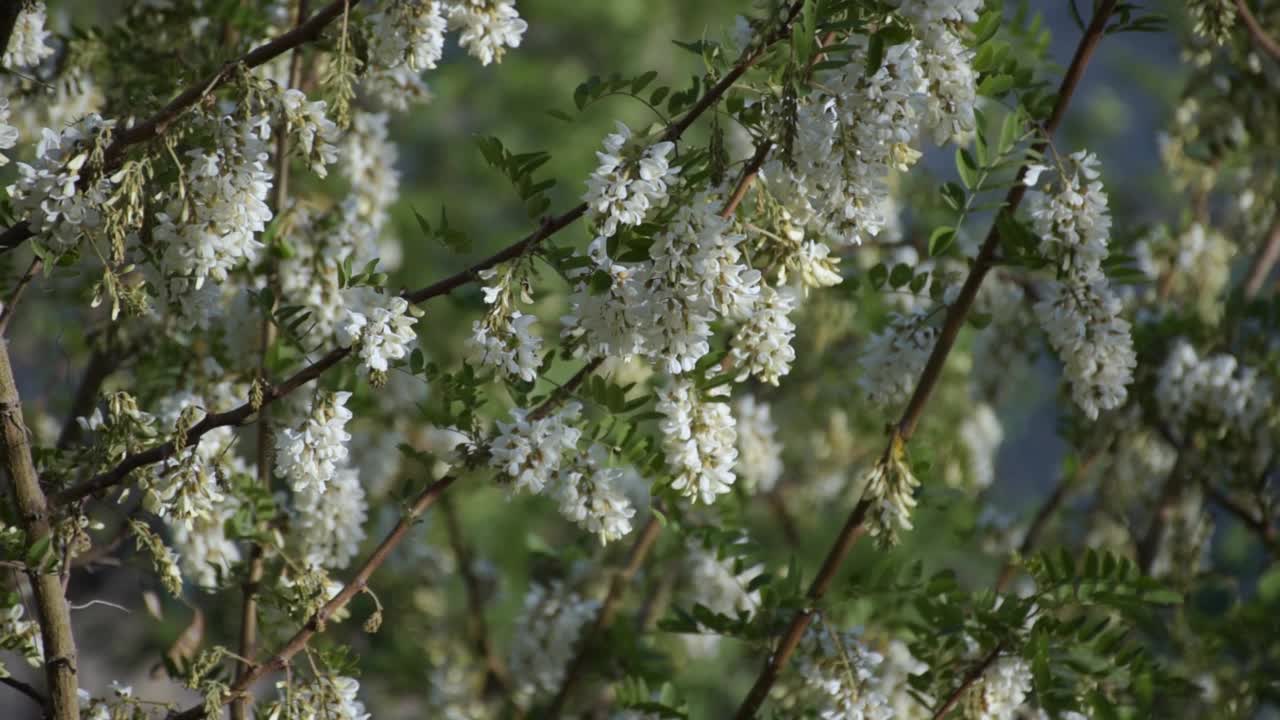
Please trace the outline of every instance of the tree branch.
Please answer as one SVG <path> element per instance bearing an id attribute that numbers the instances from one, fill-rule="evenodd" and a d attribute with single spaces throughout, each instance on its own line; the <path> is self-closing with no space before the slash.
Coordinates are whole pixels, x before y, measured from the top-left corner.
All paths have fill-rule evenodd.
<path id="1" fill-rule="evenodd" d="M 807 593 L 811 605 L 796 614 L 784 632 L 775 651 L 767 658 L 754 684 L 735 715 L 738 720 L 746 720 L 755 717 L 782 669 L 786 666 L 812 620 L 816 605 L 820 602 L 852 547 L 866 531 L 864 521 L 873 501 L 865 496 L 854 508 L 829 550 L 822 567 Z M 948 309 L 942 329 L 905 411 L 891 434 L 888 447 L 909 441 L 923 413 L 933 388 L 940 378 L 943 366 L 973 304 L 985 275 L 994 265 L 995 254 L 1000 242 L 998 227 L 993 223 L 957 299 Z M 1069 102 L 1104 31 L 1117 0 L 1103 0 L 1081 39 L 1061 84 L 1055 105 L 1044 127 L 1046 137 L 1035 148 L 1042 152 L 1047 146 L 1048 138 L 1057 128 L 1065 114 Z M 1005 202 L 1009 211 L 1013 212 L 1021 201 L 1027 187 L 1019 181 L 1010 189 Z M 1019 179 L 1025 174 L 1025 165 L 1018 172 Z"/>
<path id="2" fill-rule="evenodd" d="M 1276 263 L 1280 258 L 1280 210 L 1270 228 L 1263 245 L 1253 259 L 1243 285 L 1243 291 L 1246 299 L 1253 299 L 1258 295 Z"/>
<path id="3" fill-rule="evenodd" d="M 1233 498 L 1225 491 L 1219 488 L 1206 476 L 1201 476 L 1201 485 L 1206 495 L 1214 502 L 1236 517 L 1251 531 L 1256 535 L 1268 552 L 1275 558 L 1280 558 L 1280 531 L 1264 515 L 1255 513 Z"/>
<path id="4" fill-rule="evenodd" d="M 31 699 L 43 708 L 47 706 L 47 700 L 42 696 L 38 690 L 29 684 L 10 676 L 11 677 L 0 677 L 0 683 L 8 686 L 16 690 Z"/>
<path id="5" fill-rule="evenodd" d="M 18 282 L 9 297 L 0 308 L 0 336 L 4 336 L 15 309 L 19 303 L 26 288 L 40 271 L 43 266 L 43 261 L 38 257 L 33 259 L 28 268 Z"/>
<path id="6" fill-rule="evenodd" d="M 1280 62 L 1280 43 L 1271 37 L 1252 13 L 1245 0 L 1235 0 L 1238 11 L 1245 25 L 1255 44 L 1277 61 Z"/>
<path id="7" fill-rule="evenodd" d="M 992 650 L 968 671 L 961 682 L 931 716 L 933 720 L 939 720 L 947 715 L 958 703 L 966 691 L 982 678 L 988 668 L 995 662 L 1003 648 L 1003 642 L 996 645 Z"/>
<path id="8" fill-rule="evenodd" d="M 656 541 L 661 530 L 661 523 L 656 514 L 651 514 L 629 551 L 626 562 L 613 578 L 605 598 L 596 617 L 588 631 L 583 634 L 575 654 L 567 667 L 559 689 L 546 710 L 538 716 L 550 720 L 560 716 L 600 637 L 612 624 L 627 586 L 643 564 Z"/>
<path id="9" fill-rule="evenodd" d="M 442 510 L 449 539 L 463 583 L 466 596 L 469 631 L 477 654 L 484 661 L 486 670 L 485 685 L 486 694 L 492 690 L 499 690 L 506 696 L 510 696 L 510 685 L 505 664 L 494 648 L 486 619 L 484 598 L 479 580 L 475 573 L 471 548 L 467 545 L 456 511 L 450 498 L 446 496 L 441 499 Z"/>
<path id="10" fill-rule="evenodd" d="M 49 542 L 49 551 L 56 553 L 58 548 L 50 522 L 48 505 L 34 465 L 29 441 L 30 433 L 24 422 L 21 400 L 10 361 L 7 342 L 0 338 L 0 429 L 3 441 L 2 453 L 4 467 L 11 482 L 11 491 L 28 543 Z M 54 720 L 75 720 L 79 716 L 76 648 L 68 606 L 59 576 L 34 565 L 26 571 L 35 598 L 42 639 L 47 688 L 49 688 L 48 709 Z"/>
<path id="11" fill-rule="evenodd" d="M 361 0 L 334 0 L 297 27 L 225 64 L 211 75 L 191 85 L 150 117 L 132 126 L 117 131 L 112 142 L 104 152 L 101 172 L 109 172 L 120 163 L 129 147 L 161 135 L 186 111 L 233 78 L 237 67 L 255 68 L 306 42 L 317 40 L 327 25 L 349 8 L 358 4 Z M 0 234 L 0 253 L 13 249 L 32 236 L 30 225 L 22 220 Z"/>

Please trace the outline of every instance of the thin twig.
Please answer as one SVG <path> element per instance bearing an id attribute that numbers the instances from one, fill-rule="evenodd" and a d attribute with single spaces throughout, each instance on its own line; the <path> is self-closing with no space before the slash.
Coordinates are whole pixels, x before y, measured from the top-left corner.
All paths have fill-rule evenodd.
<path id="1" fill-rule="evenodd" d="M 441 509 L 445 519 L 447 533 L 463 583 L 467 605 L 468 624 L 477 655 L 483 659 L 486 668 L 485 693 L 495 690 L 502 692 L 506 696 L 510 697 L 510 685 L 505 664 L 494 648 L 485 613 L 485 601 L 480 582 L 475 572 L 471 550 L 467 542 L 450 496 L 443 496 L 441 500 Z"/>
<path id="2" fill-rule="evenodd" d="M 1270 228 L 1264 243 L 1252 261 L 1243 285 L 1243 291 L 1246 299 L 1252 299 L 1258 295 L 1280 257 L 1280 210 L 1277 210 L 1277 216 Z"/>
<path id="3" fill-rule="evenodd" d="M 993 649 L 968 671 L 960 683 L 932 715 L 932 720 L 940 720 L 955 707 L 968 689 L 982 677 L 990 666 L 998 657 L 1003 648 L 1003 643 L 998 643 Z"/>
<path id="4" fill-rule="evenodd" d="M 112 348 L 109 343 L 106 348 L 96 349 L 91 353 L 89 360 L 78 386 L 70 408 L 61 428 L 57 441 L 57 449 L 66 450 L 78 441 L 82 429 L 76 419 L 89 415 L 97 400 L 99 391 L 106 379 L 116 368 L 127 353 L 123 348 Z"/>
<path id="5" fill-rule="evenodd" d="M 0 337 L 4 336 L 9 322 L 13 315 L 15 309 L 19 303 L 26 288 L 40 271 L 43 266 L 43 261 L 37 256 L 32 261 L 24 274 L 19 280 L 13 291 L 0 309 Z"/>
<path id="6" fill-rule="evenodd" d="M 1278 42 L 1267 33 L 1258 20 L 1252 13 L 1245 0 L 1236 0 L 1237 9 L 1249 33 L 1256 44 L 1276 61 L 1280 62 L 1280 42 Z"/>
<path id="7" fill-rule="evenodd" d="M 794 615 L 776 648 L 766 659 L 756 681 L 734 716 L 739 720 L 753 719 L 763 704 L 782 669 L 786 666 L 812 620 L 816 605 L 821 601 L 848 553 L 866 531 L 864 520 L 873 500 L 864 497 L 854 508 L 829 550 L 822 567 L 808 592 L 809 606 Z M 976 298 L 983 280 L 995 263 L 995 255 L 1000 243 L 999 227 L 993 223 L 956 300 L 948 308 L 944 324 L 904 413 L 892 432 L 888 446 L 909 441 L 924 411 L 931 393 L 941 376 L 943 367 Z M 1070 100 L 1104 31 L 1117 0 L 1103 0 L 1080 41 L 1060 87 L 1054 108 L 1044 126 L 1045 138 L 1034 148 L 1042 152 L 1063 118 Z M 1025 172 L 1025 166 L 1019 170 L 1018 181 L 1010 190 L 1005 201 L 1008 212 L 1014 212 L 1027 189 L 1020 180 Z"/>
<path id="8" fill-rule="evenodd" d="M 640 531 L 628 553 L 625 565 L 614 575 L 605 598 L 591 627 L 584 633 L 573 658 L 568 665 L 558 691 L 546 709 L 539 717 L 549 720 L 559 717 L 571 693 L 586 667 L 586 662 L 604 633 L 612 624 L 625 591 L 631 580 L 641 567 L 655 543 L 661 530 L 661 523 L 656 514 L 651 514 L 649 519 Z"/>
<path id="9" fill-rule="evenodd" d="M 29 684 L 10 676 L 5 677 L 0 677 L 0 683 L 8 686 L 16 690 L 29 698 L 44 708 L 47 703 L 46 699 L 42 696 L 38 690 Z"/>
<path id="10" fill-rule="evenodd" d="M 1214 485 L 1208 477 L 1201 475 L 1201 485 L 1206 495 L 1217 504 L 1240 520 L 1248 529 L 1256 535 L 1273 558 L 1280 558 L 1280 530 L 1263 515 L 1255 513 L 1221 489 Z"/>

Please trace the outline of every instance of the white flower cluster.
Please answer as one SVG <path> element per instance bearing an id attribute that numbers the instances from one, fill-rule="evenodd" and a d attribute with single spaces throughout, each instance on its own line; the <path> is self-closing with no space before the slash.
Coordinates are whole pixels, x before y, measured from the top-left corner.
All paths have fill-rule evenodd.
<path id="1" fill-rule="evenodd" d="M 687 601 L 703 605 L 715 613 L 733 617 L 754 612 L 760 606 L 761 598 L 759 590 L 747 591 L 749 583 L 764 571 L 764 565 L 758 564 L 735 571 L 734 567 L 735 561 L 732 557 L 721 559 L 700 544 L 690 543 L 687 550 L 688 586 L 692 589 Z M 698 627 L 702 634 L 683 636 L 687 647 L 694 654 L 705 657 L 713 654 L 719 643 L 719 637 L 706 628 Z"/>
<path id="2" fill-rule="evenodd" d="M 291 88 L 284 91 L 279 98 L 277 111 L 284 119 L 286 132 L 293 136 L 302 155 L 307 161 L 312 172 L 322 178 L 327 176 L 327 165 L 332 164 L 338 160 L 338 149 L 335 144 L 340 140 L 337 125 L 326 115 L 327 105 L 325 101 L 309 101 L 301 90 Z"/>
<path id="3" fill-rule="evenodd" d="M 998 416 L 992 407 L 986 403 L 978 402 L 970 415 L 965 418 L 959 429 L 959 436 L 968 456 L 969 479 L 973 487 L 983 489 L 989 487 L 994 479 L 996 455 L 1004 438 L 1003 427 Z"/>
<path id="4" fill-rule="evenodd" d="M 356 348 L 365 368 L 369 371 L 383 373 L 387 372 L 390 362 L 407 357 L 417 338 L 414 326 L 417 321 L 414 308 L 403 298 L 396 296 L 387 296 L 366 287 L 357 289 L 357 293 L 347 305 L 344 318 L 337 328 L 338 342 Z"/>
<path id="5" fill-rule="evenodd" d="M 346 567 L 357 554 L 365 535 L 364 525 L 368 509 L 366 494 L 357 470 L 347 466 L 339 466 L 325 484 L 311 483 L 293 495 L 295 519 L 291 527 L 295 534 L 300 555 L 307 566 L 340 569 Z"/>
<path id="6" fill-rule="evenodd" d="M 631 519 L 636 511 L 624 490 L 626 469 L 607 467 L 607 453 L 601 445 L 596 444 L 591 446 L 586 454 L 577 456 L 574 463 L 561 475 L 561 479 L 552 490 L 560 505 L 560 512 L 567 518 L 577 523 L 585 530 L 599 536 L 602 544 L 621 538 L 632 531 Z"/>
<path id="7" fill-rule="evenodd" d="M 762 381 L 776 386 L 781 376 L 788 374 L 795 359 L 795 351 L 792 345 L 796 327 L 790 316 L 798 304 L 797 294 L 787 288 L 775 289 L 765 286 L 762 291 L 757 307 L 750 317 L 737 329 L 730 342 L 733 365 L 739 372 L 735 380 L 742 381 L 753 375 Z"/>
<path id="8" fill-rule="evenodd" d="M 741 397 L 733 404 L 737 431 L 737 446 L 739 451 L 737 473 L 742 478 L 745 488 L 750 492 L 768 493 L 773 490 L 782 474 L 783 466 L 781 456 L 782 446 L 777 437 L 777 427 L 772 418 L 770 406 L 749 394 Z"/>
<path id="9" fill-rule="evenodd" d="M 542 493 L 548 485 L 554 481 L 561 467 L 565 454 L 575 452 L 582 432 L 571 423 L 577 420 L 581 410 L 580 404 L 570 401 L 561 409 L 544 417 L 532 418 L 527 410 L 515 407 L 511 412 L 512 423 L 497 422 L 498 433 L 490 443 L 490 465 L 513 480 L 515 489 L 536 494 Z"/>
<path id="10" fill-rule="evenodd" d="M 82 237 L 98 228 L 101 222 L 101 206 L 107 199 L 111 183 L 107 177 L 90 181 L 79 173 L 85 169 L 93 150 L 115 127 L 115 120 L 105 120 L 96 114 L 91 114 L 58 132 L 44 127 L 36 147 L 35 165 L 17 162 L 18 178 L 7 190 L 12 200 L 15 215 L 27 218 L 33 233 L 39 236 L 55 254 L 62 254 L 74 248 Z"/>
<path id="11" fill-rule="evenodd" d="M 242 470 L 243 466 L 229 449 L 235 441 L 234 429 L 220 426 L 204 434 L 197 442 L 189 443 L 184 440 L 180 451 L 155 467 L 153 476 L 149 482 L 151 493 L 148 500 L 155 505 L 154 512 L 165 519 L 171 527 L 181 526 L 186 533 L 196 534 L 208 529 L 210 519 L 222 514 L 229 500 L 223 489 L 223 478 Z M 237 396 L 227 384 L 214 388 L 206 398 L 186 391 L 166 397 L 161 403 L 156 416 L 162 427 L 171 428 L 180 440 L 185 438 L 186 431 L 218 407 L 228 409 L 237 404 Z M 205 566 L 203 559 L 193 559 L 192 566 Z"/>
<path id="12" fill-rule="evenodd" d="M 1237 8 L 1234 0 L 1187 0 L 1187 12 L 1192 21 L 1195 33 L 1218 45 L 1227 44 L 1231 38 L 1231 34 L 1236 22 Z"/>
<path id="13" fill-rule="evenodd" d="M 786 372 L 794 355 L 788 343 L 795 328 L 785 316 L 792 306 L 788 299 L 777 298 L 762 282 L 760 272 L 750 267 L 741 249 L 745 236 L 730 232 L 731 222 L 719 214 L 720 195 L 703 191 L 676 210 L 667 226 L 657 235 L 648 250 L 649 259 L 626 264 L 609 257 L 610 238 L 600 235 L 588 248 L 589 269 L 572 297 L 572 312 L 563 319 L 566 336 L 583 336 L 586 352 L 622 359 L 641 354 L 673 375 L 690 372 L 709 351 L 713 323 L 719 320 L 744 320 L 749 326 L 739 352 L 750 357 L 741 379 L 753 372 L 772 377 Z M 769 303 L 762 314 L 757 308 L 763 293 Z"/>
<path id="14" fill-rule="evenodd" d="M 370 16 L 366 34 L 369 40 L 371 60 L 380 68 L 395 69 L 403 66 L 413 73 L 435 68 L 442 56 L 446 29 L 460 30 L 458 43 L 485 66 L 501 60 L 507 48 L 519 47 L 528 26 L 516 10 L 514 0 L 394 0 L 378 12 Z"/>
<path id="15" fill-rule="evenodd" d="M 1214 451 L 1226 451 L 1228 447 L 1241 449 L 1250 465 L 1265 465 L 1275 439 L 1275 382 L 1230 354 L 1223 353 L 1202 357 L 1189 342 L 1180 338 L 1174 345 L 1160 371 L 1156 391 L 1156 400 L 1163 416 L 1184 437 L 1198 427 L 1209 430 L 1215 438 Z"/>
<path id="16" fill-rule="evenodd" d="M 507 47 L 515 48 L 519 46 L 528 27 L 526 22 L 520 18 L 515 6 L 515 0 L 456 0 L 450 11 L 450 27 L 461 29 L 459 44 L 484 65 L 501 60 Z"/>
<path id="17" fill-rule="evenodd" d="M 680 169 L 669 165 L 667 157 L 675 147 L 673 142 L 664 141 L 642 148 L 627 147 L 632 135 L 629 127 L 619 121 L 618 132 L 605 136 L 603 152 L 596 152 L 600 163 L 587 182 L 588 190 L 583 199 L 588 206 L 588 218 L 598 227 L 602 237 L 613 237 L 619 224 L 635 226 L 643 222 L 651 209 L 662 207 L 666 203 L 669 185 L 675 182 Z"/>
<path id="18" fill-rule="evenodd" d="M 1033 310 L 1063 362 L 1072 386 L 1073 399 L 1088 418 L 1096 418 L 1100 410 L 1114 409 L 1125 402 L 1136 362 L 1128 321 L 1119 316 L 1123 306 L 1100 268 L 1107 255 L 1111 219 L 1094 155 L 1080 150 L 1063 160 L 1041 192 L 1032 192 L 1027 200 L 1034 229 L 1041 239 L 1040 251 L 1056 265 L 1060 279 L 1050 283 Z M 1034 187 L 1047 166 L 1030 166 L 1023 182 Z"/>
<path id="19" fill-rule="evenodd" d="M 393 0 L 369 18 L 368 32 L 370 60 L 377 65 L 390 68 L 404 65 L 415 74 L 435 67 L 442 56 L 447 25 L 446 4 L 443 0 Z"/>
<path id="20" fill-rule="evenodd" d="M 989 666 L 978 683 L 966 694 L 964 704 L 969 717 L 979 717 L 988 720 L 1012 720 L 1023 707 L 1032 686 L 1032 676 L 1029 664 L 1021 658 L 1004 656 L 997 659 Z"/>
<path id="21" fill-rule="evenodd" d="M 832 238 L 843 244 L 855 244 L 878 235 L 887 221 L 883 211 L 889 192 L 887 177 L 892 168 L 906 169 L 921 156 L 911 145 L 921 124 L 920 106 L 926 82 L 920 59 L 920 42 L 913 40 L 886 48 L 881 66 L 871 76 L 865 75 L 867 38 L 858 36 L 848 39 L 853 48 L 850 64 L 840 71 L 819 73 L 819 86 L 827 89 L 804 99 L 798 109 L 797 135 L 793 152 L 794 168 L 787 166 L 777 152 L 766 164 L 762 174 L 771 193 L 783 204 L 794 220 L 818 236 Z"/>
<path id="22" fill-rule="evenodd" d="M 659 423 L 666 462 L 673 474 L 672 488 L 696 502 L 712 504 L 718 495 L 730 492 L 735 479 L 733 468 L 738 456 L 735 422 L 729 404 L 700 397 L 698 389 L 687 379 L 675 378 L 666 386 L 657 390 L 656 410 L 664 416 Z M 711 391 L 722 395 L 727 394 L 727 388 L 722 386 Z"/>
<path id="23" fill-rule="evenodd" d="M 38 0 L 27 2 L 20 0 L 13 1 L 23 3 L 17 17 L 8 44 L 4 51 L 3 62 L 4 67 L 12 69 L 36 66 L 53 53 L 55 49 L 46 43 L 50 33 L 45 28 L 47 12 L 45 2 Z"/>
<path id="24" fill-rule="evenodd" d="M 228 115 L 210 125 L 215 137 L 213 149 L 197 147 L 187 151 L 188 164 L 184 170 L 185 199 L 176 197 L 165 211 L 157 215 L 156 239 L 165 249 L 162 265 L 168 280 L 166 288 L 175 305 L 182 306 L 190 293 L 201 289 L 207 280 L 222 285 L 232 270 L 244 263 L 254 261 L 263 245 L 256 237 L 274 216 L 267 202 L 272 183 L 268 140 L 271 132 L 271 116 L 264 112 L 237 120 Z"/>
<path id="25" fill-rule="evenodd" d="M 516 698 L 524 707 L 539 695 L 556 692 L 562 682 L 567 664 L 572 659 L 583 628 L 593 620 L 599 608 L 599 602 L 585 599 L 556 582 L 548 586 L 533 584 L 525 596 L 522 610 L 517 620 L 508 665 Z"/>
<path id="26" fill-rule="evenodd" d="M 374 242 L 366 242 L 374 252 L 365 261 L 378 257 L 382 267 L 394 268 L 400 264 L 399 247 L 376 243 L 378 237 L 389 222 L 389 209 L 399 196 L 400 174 L 396 167 L 398 156 L 397 146 L 388 138 L 389 114 L 355 111 L 352 115 L 352 126 L 341 141 L 339 157 L 343 174 L 350 184 L 355 204 L 355 217 L 368 226 L 368 235 Z"/>
<path id="27" fill-rule="evenodd" d="M 797 672 L 822 720 L 857 718 L 861 720 L 889 720 L 894 717 L 887 697 L 883 694 L 879 674 L 884 657 L 865 646 L 854 633 L 841 632 L 821 626 L 824 621 L 820 617 L 806 633 L 798 652 Z"/>
<path id="28" fill-rule="evenodd" d="M 319 677 L 305 683 L 291 685 L 285 680 L 276 684 L 281 698 L 272 706 L 267 715 L 267 720 L 287 720 L 291 718 L 323 718 L 327 720 L 367 720 L 371 717 L 362 701 L 358 699 L 359 683 L 355 678 L 334 675 Z"/>
<path id="29" fill-rule="evenodd" d="M 0 150 L 9 150 L 15 147 L 21 137 L 18 128 L 8 124 L 11 112 L 9 98 L 0 97 Z M 11 159 L 0 151 L 0 167 L 7 165 Z"/>
<path id="30" fill-rule="evenodd" d="M 869 338 L 859 358 L 863 373 L 858 382 L 870 401 L 884 407 L 896 406 L 906 401 L 915 388 L 915 384 L 933 349 L 937 336 L 937 329 L 928 323 L 928 313 L 918 312 L 910 315 L 894 314 L 885 329 Z"/>
<path id="31" fill-rule="evenodd" d="M 624 492 L 624 470 L 607 466 L 607 454 L 602 446 L 592 445 L 584 455 L 576 450 L 582 434 L 573 424 L 582 409 L 578 403 L 572 401 L 556 413 L 533 420 L 525 409 L 512 409 L 512 423 L 498 423 L 498 433 L 490 444 L 490 466 L 514 480 L 514 489 L 537 494 L 546 494 L 558 501 L 561 513 L 588 531 L 598 535 L 604 544 L 630 533 L 634 508 Z"/>
<path id="32" fill-rule="evenodd" d="M 471 336 L 467 339 L 466 356 L 468 361 L 477 365 L 494 367 L 509 376 L 517 377 L 529 383 L 535 380 L 542 360 L 541 356 L 542 338 L 530 330 L 537 317 L 522 313 L 516 300 L 532 303 L 527 280 L 516 276 L 515 264 L 507 264 L 497 268 L 491 268 L 480 272 L 480 277 L 491 284 L 484 287 L 484 300 L 489 307 L 483 319 L 474 322 Z"/>
<path id="33" fill-rule="evenodd" d="M 900 441 L 895 435 L 891 456 L 877 462 L 865 475 L 863 497 L 871 503 L 868 527 L 871 535 L 879 538 L 882 544 L 892 546 L 898 542 L 897 529 L 912 530 L 911 514 L 917 502 L 913 494 L 919 483 L 905 459 Z"/>
<path id="34" fill-rule="evenodd" d="M 926 88 L 926 107 L 922 126 L 932 130 L 934 141 L 940 145 L 949 141 L 963 142 L 976 128 L 977 74 L 972 65 L 974 53 L 956 31 L 956 24 L 976 22 L 983 0 L 964 0 L 960 2 L 945 0 L 904 0 L 900 11 L 914 20 L 921 45 L 920 60 Z"/>
<path id="35" fill-rule="evenodd" d="M 204 588 L 215 588 L 223 581 L 231 577 L 231 568 L 241 560 L 240 546 L 226 535 L 226 527 L 240 506 L 240 501 L 233 493 L 226 493 L 203 514 L 192 518 L 187 522 L 174 523 L 170 528 L 172 543 L 179 558 L 181 569 L 194 584 Z M 236 465 L 239 472 L 247 472 L 239 458 L 235 458 L 231 461 Z"/>
<path id="36" fill-rule="evenodd" d="M 340 466 L 344 465 L 348 455 L 347 443 L 351 437 L 345 428 L 353 413 L 344 406 L 352 393 L 346 392 L 320 393 L 313 401 L 309 414 L 298 429 L 286 427 L 279 431 L 276 438 L 276 472 L 287 480 L 291 489 L 298 494 L 312 487 L 316 494 L 322 494 L 334 479 Z"/>

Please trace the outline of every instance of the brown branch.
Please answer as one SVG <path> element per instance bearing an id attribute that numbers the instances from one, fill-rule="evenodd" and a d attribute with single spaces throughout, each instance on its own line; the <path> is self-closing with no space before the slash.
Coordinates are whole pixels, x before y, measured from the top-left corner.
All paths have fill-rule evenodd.
<path id="1" fill-rule="evenodd" d="M 48 540 L 51 552 L 58 549 L 49 517 L 49 507 L 34 464 L 30 444 L 30 433 L 24 422 L 21 400 L 10 361 L 7 343 L 0 338 L 0 432 L 3 442 L 0 452 L 11 486 L 11 493 L 29 544 Z M 68 605 L 59 576 L 38 567 L 29 567 L 26 573 L 34 594 L 42 640 L 46 681 L 50 694 L 47 707 L 54 720 L 74 720 L 79 717 L 76 649 Z"/>
<path id="2" fill-rule="evenodd" d="M 9 322 L 13 315 L 14 311 L 21 299 L 24 292 L 27 287 L 43 267 L 43 261 L 38 257 L 33 259 L 29 266 L 0 310 L 0 337 L 4 336 Z"/>
<path id="3" fill-rule="evenodd" d="M 428 487 L 418 495 L 396 525 L 366 560 L 354 576 L 335 597 L 326 603 L 273 655 L 237 679 L 230 687 L 223 701 L 227 701 L 246 692 L 259 680 L 269 674 L 284 669 L 296 654 L 302 651 L 313 636 L 325 629 L 328 621 L 366 587 L 372 575 L 384 563 L 391 553 L 405 538 L 417 521 L 456 480 L 456 476 L 446 476 Z M 196 720 L 205 717 L 205 707 L 202 703 L 175 715 L 172 720 Z"/>
<path id="4" fill-rule="evenodd" d="M 957 705 L 964 694 L 970 687 L 980 680 L 990 666 L 998 657 L 1003 648 L 1003 643 L 998 643 L 993 649 L 968 671 L 959 685 L 946 699 L 932 715 L 932 720 L 939 720 L 945 716 Z"/>
<path id="5" fill-rule="evenodd" d="M 1060 478 L 1052 493 L 1039 508 L 1021 541 L 1016 553 L 1006 558 L 998 576 L 994 587 L 997 594 L 1004 592 L 1013 577 L 1017 559 L 1024 558 L 1039 544 L 1041 537 L 1051 518 L 1065 501 L 1070 492 L 1091 467 L 1103 454 L 1100 450 L 1088 456 L 1074 468 L 1071 473 Z"/>
<path id="6" fill-rule="evenodd" d="M 475 572 L 473 556 L 464 536 L 456 511 L 450 498 L 447 496 L 440 498 L 448 536 L 463 583 L 467 602 L 468 628 L 478 656 L 483 659 L 486 668 L 485 687 L 486 694 L 494 690 L 510 696 L 510 685 L 506 665 L 494 648 L 485 613 L 485 601 L 480 582 Z"/>
<path id="7" fill-rule="evenodd" d="M 1246 299 L 1252 299 L 1257 296 L 1280 257 L 1280 209 L 1278 209 L 1276 218 L 1271 226 L 1263 245 L 1253 259 L 1243 285 L 1243 291 Z"/>
<path id="8" fill-rule="evenodd" d="M 586 663 L 603 634 L 612 624 L 625 591 L 631 580 L 641 567 L 655 543 L 661 530 L 661 523 L 656 514 L 651 514 L 649 519 L 640 531 L 628 553 L 626 563 L 613 577 L 605 598 L 591 627 L 584 633 L 574 656 L 567 667 L 559 689 L 546 709 L 539 717 L 549 719 L 557 718 L 562 713 L 571 693 L 586 667 Z"/>
<path id="9" fill-rule="evenodd" d="M 36 688 L 29 684 L 10 676 L 8 677 L 0 677 L 0 683 L 8 686 L 16 690 L 31 699 L 43 708 L 46 707 L 47 701 Z"/>
<path id="10" fill-rule="evenodd" d="M 1236 0 L 1235 4 L 1242 19 L 1255 44 L 1280 63 L 1280 43 L 1271 37 L 1252 13 L 1245 0 Z"/>
<path id="11" fill-rule="evenodd" d="M 1201 476 L 1201 485 L 1206 495 L 1217 504 L 1232 514 L 1256 535 L 1268 552 L 1275 558 L 1280 558 L 1280 531 L 1263 514 L 1257 514 L 1232 497 L 1225 491 L 1219 488 L 1206 476 Z"/>
<path id="12" fill-rule="evenodd" d="M 79 484 L 55 494 L 53 498 L 54 505 L 60 507 L 114 486 L 124 481 L 131 472 L 172 457 L 177 450 L 172 440 L 139 452 L 128 456 L 113 468 Z M 265 388 L 261 407 L 265 407 L 315 379 L 349 355 L 351 348 L 335 348 L 315 362 L 296 372 L 282 383 Z M 205 434 L 216 428 L 242 425 L 257 412 L 250 401 L 227 412 L 209 414 L 189 430 L 186 437 L 188 446 L 192 446 Z"/>
<path id="13" fill-rule="evenodd" d="M 120 348 L 111 348 L 108 344 L 107 348 L 94 350 L 91 354 L 85 370 L 77 387 L 72 403 L 57 439 L 57 448 L 61 450 L 68 449 L 78 441 L 81 431 L 77 418 L 89 415 L 96 403 L 99 391 L 108 376 L 115 370 L 126 351 Z"/>
<path id="14" fill-rule="evenodd" d="M 225 64 L 212 74 L 188 87 L 157 112 L 135 125 L 117 131 L 111 143 L 104 152 L 101 172 L 109 172 L 120 163 L 129 147 L 162 135 L 187 110 L 234 78 L 237 67 L 255 68 L 304 43 L 318 39 L 325 27 L 349 7 L 358 4 L 361 0 L 334 0 L 297 27 Z M 0 234 L 0 253 L 13 249 L 32 236 L 29 224 L 22 220 Z"/>
<path id="15" fill-rule="evenodd" d="M 1166 525 L 1174 511 L 1174 507 L 1182 491 L 1186 474 L 1184 466 L 1188 459 L 1189 452 L 1185 448 L 1179 447 L 1174 464 L 1163 484 L 1147 531 L 1137 545 L 1137 562 L 1144 574 L 1149 574 L 1157 556 Z"/>
<path id="16" fill-rule="evenodd" d="M 756 681 L 734 716 L 739 720 L 755 717 L 782 669 L 787 664 L 812 620 L 816 606 L 822 599 L 851 548 L 866 531 L 863 521 L 873 502 L 865 497 L 855 506 L 827 554 L 822 567 L 809 590 L 810 606 L 795 615 L 774 650 L 765 661 Z M 995 255 L 1000 243 L 998 227 L 993 223 L 957 299 L 948 309 L 942 329 L 905 411 L 892 433 L 888 447 L 909 441 L 924 411 L 931 393 L 940 378 L 947 357 L 956 340 L 986 275 L 994 265 Z M 1085 32 L 1062 81 L 1054 108 L 1044 126 L 1045 138 L 1034 147 L 1042 152 L 1063 118 L 1070 100 L 1104 31 L 1117 0 L 1103 0 Z M 1020 204 L 1026 188 L 1022 182 L 1016 182 L 1004 201 L 1010 213 Z M 1018 179 L 1025 173 L 1025 166 L 1019 170 Z"/>

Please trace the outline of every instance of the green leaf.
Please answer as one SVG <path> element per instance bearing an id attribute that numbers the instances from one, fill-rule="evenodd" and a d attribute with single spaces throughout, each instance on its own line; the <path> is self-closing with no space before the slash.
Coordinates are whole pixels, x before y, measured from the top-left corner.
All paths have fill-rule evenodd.
<path id="1" fill-rule="evenodd" d="M 978 94 L 982 96 L 995 97 L 1002 95 L 1014 87 L 1014 79 L 1011 75 L 1005 74 L 995 75 L 987 76 L 979 85 L 977 89 Z"/>
<path id="2" fill-rule="evenodd" d="M 899 289 L 905 286 L 911 281 L 914 274 L 911 267 L 903 263 L 900 263 L 894 266 L 889 276 L 889 285 L 895 289 Z"/>
<path id="3" fill-rule="evenodd" d="M 955 230 L 953 227 L 944 225 L 934 229 L 930 236 L 928 243 L 928 251 L 930 257 L 937 257 L 944 254 L 950 249 L 954 242 L 955 238 Z"/>
<path id="4" fill-rule="evenodd" d="M 965 148 L 957 148 L 955 158 L 955 163 L 957 170 L 962 182 L 966 188 L 971 189 L 975 187 L 977 180 L 977 172 L 978 166 L 972 155 Z"/>
<path id="5" fill-rule="evenodd" d="M 888 271 L 886 267 L 883 263 L 879 263 L 871 268 L 868 274 L 868 279 L 874 289 L 880 289 L 884 284 L 888 277 Z"/>

